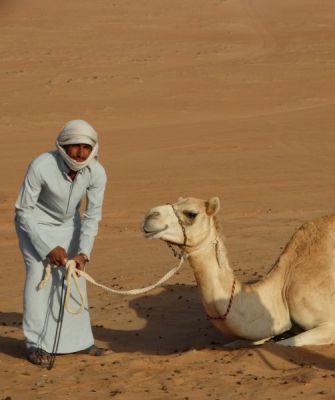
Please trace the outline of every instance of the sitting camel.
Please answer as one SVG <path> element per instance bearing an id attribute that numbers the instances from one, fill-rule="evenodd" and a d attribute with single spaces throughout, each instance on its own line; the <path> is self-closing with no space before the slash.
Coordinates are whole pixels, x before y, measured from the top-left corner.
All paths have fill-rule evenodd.
<path id="1" fill-rule="evenodd" d="M 324 345 L 335 343 L 335 216 L 327 216 L 305 224 L 294 234 L 274 266 L 265 278 L 253 283 L 241 283 L 235 277 L 228 260 L 226 250 L 220 235 L 216 215 L 219 210 L 219 199 L 215 197 L 207 201 L 194 198 L 181 198 L 177 203 L 159 206 L 151 209 L 147 214 L 142 227 L 145 237 L 163 240 L 170 244 L 179 246 L 187 255 L 201 293 L 202 301 L 207 314 L 217 328 L 229 339 L 246 339 L 248 343 L 259 344 L 279 335 L 295 326 L 301 328 L 298 334 L 277 342 L 286 346 Z M 241 344 L 242 340 L 231 343 Z"/>

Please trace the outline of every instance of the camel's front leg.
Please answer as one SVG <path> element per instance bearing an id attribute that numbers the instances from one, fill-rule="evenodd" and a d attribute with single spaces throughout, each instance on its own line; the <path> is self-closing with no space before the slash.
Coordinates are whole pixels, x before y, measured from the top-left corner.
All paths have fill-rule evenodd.
<path id="1" fill-rule="evenodd" d="M 335 323 L 326 322 L 310 330 L 301 333 L 295 336 L 276 342 L 279 344 L 285 346 L 297 346 L 320 345 L 324 345 L 335 344 Z"/>

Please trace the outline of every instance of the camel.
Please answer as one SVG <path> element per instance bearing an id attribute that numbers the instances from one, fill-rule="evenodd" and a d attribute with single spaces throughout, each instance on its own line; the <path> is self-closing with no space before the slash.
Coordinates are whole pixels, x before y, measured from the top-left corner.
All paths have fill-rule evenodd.
<path id="1" fill-rule="evenodd" d="M 326 216 L 301 226 L 292 237 L 276 262 L 265 277 L 255 282 L 244 283 L 236 279 L 230 266 L 217 217 L 220 206 L 219 198 L 214 197 L 207 201 L 190 197 L 179 199 L 176 203 L 163 205 L 152 208 L 146 215 L 142 227 L 145 238 L 164 240 L 167 244 L 179 246 L 186 255 L 193 270 L 206 314 L 228 341 L 227 346 L 238 347 L 241 342 L 256 346 L 279 336 L 293 327 L 299 327 L 299 332 L 290 337 L 285 337 L 276 343 L 287 346 L 326 345 L 335 343 L 335 215 Z"/>

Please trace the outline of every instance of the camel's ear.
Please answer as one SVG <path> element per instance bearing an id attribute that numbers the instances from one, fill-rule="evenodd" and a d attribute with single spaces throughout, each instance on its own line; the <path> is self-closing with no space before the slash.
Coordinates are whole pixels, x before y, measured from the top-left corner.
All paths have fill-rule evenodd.
<path id="1" fill-rule="evenodd" d="M 212 216 L 216 215 L 218 212 L 220 208 L 220 201 L 218 197 L 212 197 L 212 198 L 207 201 L 206 200 L 205 206 L 206 204 L 206 211 L 207 215 Z"/>
<path id="2" fill-rule="evenodd" d="M 184 198 L 183 197 L 179 197 L 178 200 L 178 202 L 182 201 Z"/>

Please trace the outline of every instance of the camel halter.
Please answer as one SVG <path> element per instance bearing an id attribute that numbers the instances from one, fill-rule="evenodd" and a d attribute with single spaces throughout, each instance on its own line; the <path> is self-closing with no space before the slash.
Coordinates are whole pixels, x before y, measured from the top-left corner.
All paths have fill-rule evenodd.
<path id="1" fill-rule="evenodd" d="M 166 204 L 170 206 L 171 206 L 174 213 L 182 230 L 184 241 L 182 246 L 185 247 L 187 242 L 187 238 L 186 231 L 181 219 L 176 210 L 173 204 L 169 203 Z M 175 244 L 171 242 L 170 242 L 166 242 L 168 243 Z M 179 244 L 178 246 L 180 246 Z"/>

